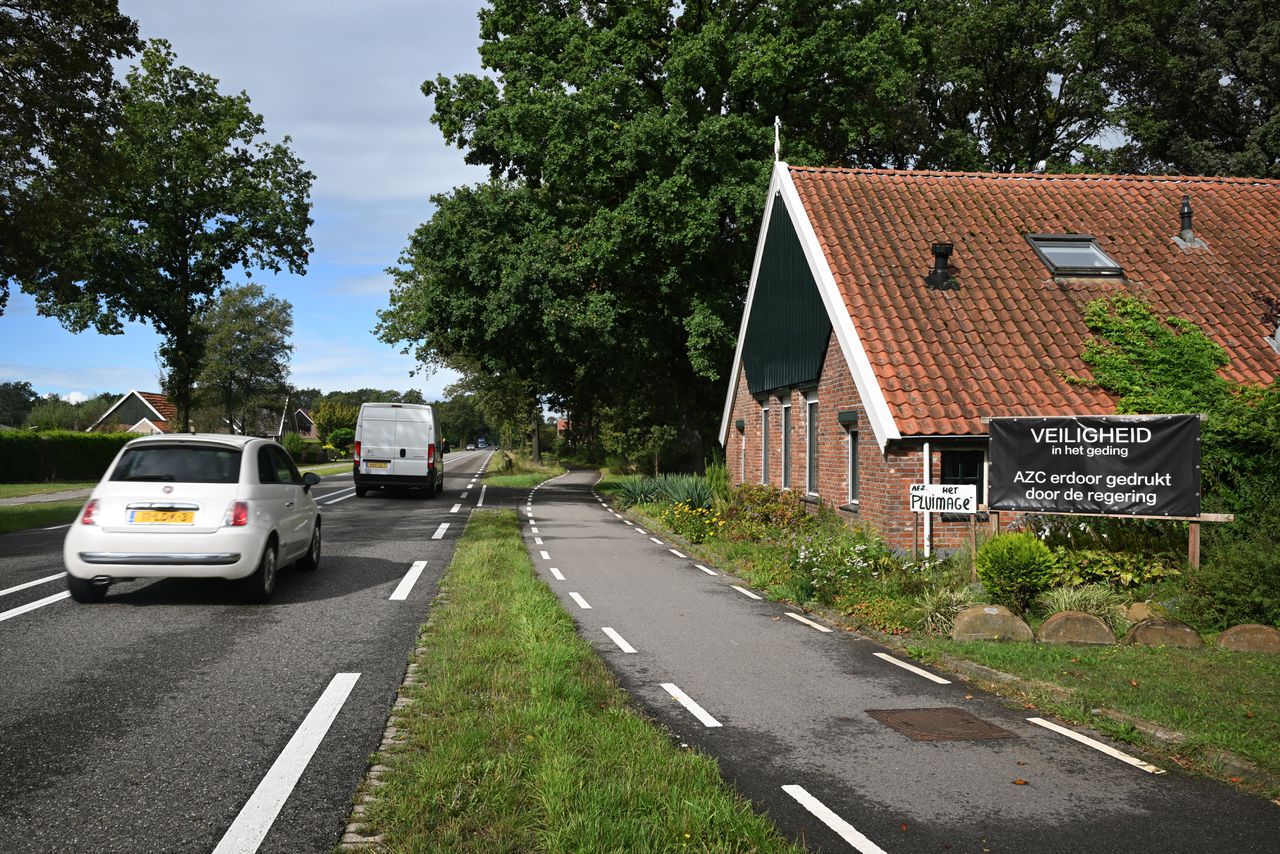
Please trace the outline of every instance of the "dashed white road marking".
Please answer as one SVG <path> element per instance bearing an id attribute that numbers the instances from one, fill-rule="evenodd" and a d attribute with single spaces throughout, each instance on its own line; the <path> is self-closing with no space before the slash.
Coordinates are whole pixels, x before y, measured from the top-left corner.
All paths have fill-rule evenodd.
<path id="1" fill-rule="evenodd" d="M 256 852 L 359 678 L 360 673 L 338 673 L 327 687 L 215 848 L 213 854 L 249 854 Z"/>
<path id="2" fill-rule="evenodd" d="M 823 633 L 831 633 L 833 629 L 808 619 L 801 615 L 787 611 L 786 615 Z"/>
<path id="3" fill-rule="evenodd" d="M 70 528 L 72 523 L 64 523 L 66 524 L 51 526 L 40 529 L 46 531 L 59 530 L 65 528 Z"/>
<path id="4" fill-rule="evenodd" d="M 667 692 L 708 728 L 722 726 L 722 724 L 713 717 L 704 709 L 673 683 L 662 683 L 661 687 Z"/>
<path id="5" fill-rule="evenodd" d="M 634 527 L 634 523 L 630 520 L 626 520 L 625 523 L 626 524 L 630 526 Z"/>
<path id="6" fill-rule="evenodd" d="M 782 789 L 824 824 L 862 854 L 886 854 L 883 850 L 799 785 L 783 785 Z"/>
<path id="7" fill-rule="evenodd" d="M 316 502 L 322 505 L 335 503 L 353 497 L 356 489 L 352 487 L 347 490 L 340 490 L 334 493 L 327 494 Z"/>
<path id="8" fill-rule="evenodd" d="M 535 534 L 539 534 L 539 529 L 535 526 L 531 526 L 531 533 Z"/>
<path id="9" fill-rule="evenodd" d="M 591 609 L 591 607 L 579 593 L 575 592 L 570 592 L 569 595 L 582 609 Z"/>
<path id="10" fill-rule="evenodd" d="M 705 566 L 700 564 L 695 564 L 695 567 L 700 570 L 709 575 L 715 576 L 717 573 Z"/>
<path id="11" fill-rule="evenodd" d="M 945 679 L 894 657 L 885 653 L 878 652 L 873 654 L 879 658 L 906 670 L 912 672 L 938 684 L 951 684 L 949 680 Z"/>
<path id="12" fill-rule="evenodd" d="M 70 591 L 65 591 L 37 600 L 7 611 L 0 612 L 0 622 L 10 619 L 70 597 Z"/>
<path id="13" fill-rule="evenodd" d="M 1063 735 L 1149 773 L 1154 774 L 1165 774 L 1165 770 L 1074 731 L 1039 717 L 1030 717 L 1028 721 Z"/>
<path id="14" fill-rule="evenodd" d="M 545 550 L 541 550 L 540 553 L 542 559 L 547 560 L 551 560 L 549 553 Z"/>
<path id="15" fill-rule="evenodd" d="M 636 532 L 640 534 L 645 535 L 647 534 L 647 532 L 637 527 L 638 528 L 635 528 Z"/>
<path id="16" fill-rule="evenodd" d="M 0 596 L 6 595 L 12 593 L 65 577 L 67 572 L 59 573 L 7 588 L 0 591 Z"/>
<path id="17" fill-rule="evenodd" d="M 731 585 L 732 588 L 754 600 L 760 600 L 763 598 L 749 590 L 737 585 Z"/>
<path id="18" fill-rule="evenodd" d="M 389 598 L 390 601 L 405 601 L 427 563 L 426 561 L 415 561 L 411 566 L 408 572 L 397 586 Z"/>
<path id="19" fill-rule="evenodd" d="M 544 543 L 542 538 L 540 537 L 535 537 L 534 540 L 535 540 L 535 544 L 539 545 L 543 545 Z"/>
<path id="20" fill-rule="evenodd" d="M 354 490 L 351 492 L 321 503 L 327 506 L 344 501 L 355 496 Z"/>
<path id="21" fill-rule="evenodd" d="M 611 627 L 602 627 L 602 631 L 620 648 L 623 653 L 633 654 L 637 652 L 635 648 L 630 645 L 626 640 L 622 638 L 620 634 Z"/>
<path id="22" fill-rule="evenodd" d="M 461 507 L 461 503 L 457 503 L 451 508 L 450 513 L 456 513 L 460 511 Z"/>
<path id="23" fill-rule="evenodd" d="M 665 543 L 660 539 L 656 537 L 650 537 L 650 540 L 655 543 L 661 545 L 665 545 Z"/>
<path id="24" fill-rule="evenodd" d="M 486 485 L 482 485 L 479 498 L 476 506 L 481 508 L 484 504 L 485 494 L 487 487 L 487 483 Z"/>
<path id="25" fill-rule="evenodd" d="M 679 558 L 683 559 L 687 559 L 687 556 L 672 547 L 669 551 L 674 555 Z"/>
<path id="26" fill-rule="evenodd" d="M 451 523 L 441 523 L 432 536 L 432 540 L 438 540 L 443 538 Z"/>
<path id="27" fill-rule="evenodd" d="M 554 578 L 561 581 L 565 581 L 565 577 L 558 568 L 554 567 L 550 567 L 550 571 Z"/>
<path id="28" fill-rule="evenodd" d="M 468 494 L 470 494 L 466 491 L 463 491 L 460 495 L 459 497 L 463 499 L 467 498 Z"/>

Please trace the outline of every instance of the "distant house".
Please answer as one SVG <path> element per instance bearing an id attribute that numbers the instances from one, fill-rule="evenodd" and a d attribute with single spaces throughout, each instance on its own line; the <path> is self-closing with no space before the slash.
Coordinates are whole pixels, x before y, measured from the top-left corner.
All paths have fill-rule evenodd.
<path id="1" fill-rule="evenodd" d="M 985 503 L 987 479 L 987 416 L 1111 414 L 1116 401 L 1099 389 L 1066 381 L 1089 373 L 1080 356 L 1089 335 L 1081 313 L 1094 298 L 1125 293 L 1142 297 L 1163 315 L 1190 319 L 1226 350 L 1231 363 L 1222 373 L 1231 381 L 1267 385 L 1280 373 L 1280 181 L 1193 177 L 957 173 L 793 167 L 779 162 L 773 172 L 719 434 L 734 481 L 776 484 L 874 528 L 896 549 L 911 549 L 916 536 L 907 498 L 912 483 L 974 484 Z M 933 513 L 922 521 L 924 543 L 944 550 L 968 540 L 964 520 Z"/>
<path id="2" fill-rule="evenodd" d="M 117 401 L 92 425 L 84 432 L 130 432 L 150 435 L 173 432 L 179 428 L 175 421 L 177 414 L 176 408 L 163 394 L 142 392 L 131 390 Z"/>
<path id="3" fill-rule="evenodd" d="M 317 439 L 314 421 L 305 410 L 300 408 L 295 410 L 291 417 L 294 432 L 304 439 Z"/>

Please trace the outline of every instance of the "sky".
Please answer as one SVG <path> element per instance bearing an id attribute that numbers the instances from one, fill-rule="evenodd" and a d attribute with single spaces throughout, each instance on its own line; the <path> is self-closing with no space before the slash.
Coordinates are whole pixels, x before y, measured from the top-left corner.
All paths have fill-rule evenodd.
<path id="1" fill-rule="evenodd" d="M 444 388 L 457 377 L 448 371 L 410 376 L 416 361 L 374 337 L 378 309 L 387 308 L 391 280 L 383 270 L 396 262 L 413 229 L 431 217 L 430 195 L 486 179 L 485 170 L 465 165 L 462 151 L 447 145 L 430 119 L 432 104 L 420 91 L 421 82 L 438 74 L 480 73 L 477 0 L 119 0 L 120 11 L 138 22 L 141 37 L 168 39 L 180 63 L 217 79 L 222 93 L 248 92 L 253 109 L 264 116 L 268 142 L 291 136 L 291 148 L 316 176 L 312 189 L 313 250 L 305 277 L 254 270 L 252 280 L 293 305 L 292 384 L 329 391 L 365 388 L 420 390 L 428 400 L 444 399 Z M 159 391 L 158 337 L 147 325 L 129 324 L 120 336 L 66 332 L 56 320 L 37 316 L 32 298 L 13 287 L 8 308 L 0 318 L 0 381 L 28 381 L 40 395 L 54 393 L 74 401 L 103 392 Z"/>

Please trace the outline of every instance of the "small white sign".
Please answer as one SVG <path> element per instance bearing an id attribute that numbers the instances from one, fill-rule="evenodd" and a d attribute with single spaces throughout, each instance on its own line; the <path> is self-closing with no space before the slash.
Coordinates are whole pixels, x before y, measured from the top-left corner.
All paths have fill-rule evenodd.
<path id="1" fill-rule="evenodd" d="M 977 512 L 977 490 L 976 485 L 913 484 L 910 487 L 910 511 L 918 513 L 940 512 L 948 513 L 973 514 Z"/>

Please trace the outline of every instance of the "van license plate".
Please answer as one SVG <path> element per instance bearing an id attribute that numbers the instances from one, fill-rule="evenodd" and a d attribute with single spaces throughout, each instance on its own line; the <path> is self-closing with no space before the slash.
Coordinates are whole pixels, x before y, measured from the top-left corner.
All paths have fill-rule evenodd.
<path id="1" fill-rule="evenodd" d="M 365 465 L 367 469 L 387 469 L 390 464 L 386 461 L 366 461 Z"/>
<path id="2" fill-rule="evenodd" d="M 194 511 L 168 511 L 138 510 L 129 512 L 129 520 L 131 524 L 192 524 L 194 520 Z"/>

